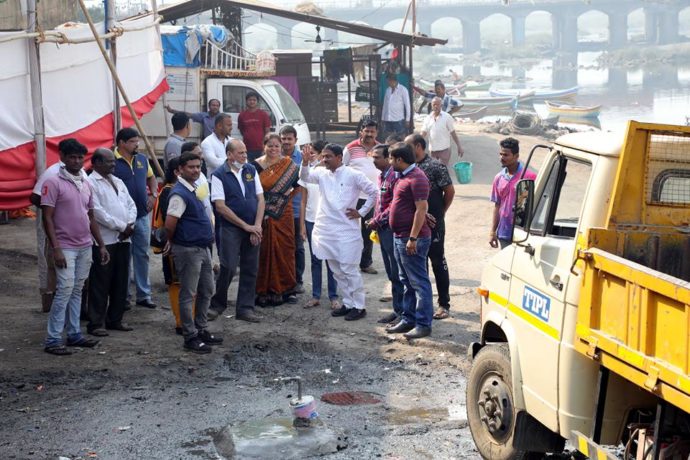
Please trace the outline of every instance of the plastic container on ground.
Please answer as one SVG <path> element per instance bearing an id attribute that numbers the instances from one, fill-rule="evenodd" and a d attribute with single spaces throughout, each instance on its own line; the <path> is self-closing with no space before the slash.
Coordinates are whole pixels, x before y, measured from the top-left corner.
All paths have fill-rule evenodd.
<path id="1" fill-rule="evenodd" d="M 455 164 L 453 168 L 456 174 L 457 179 L 460 184 L 467 184 L 471 182 L 472 178 L 472 162 L 463 161 Z"/>

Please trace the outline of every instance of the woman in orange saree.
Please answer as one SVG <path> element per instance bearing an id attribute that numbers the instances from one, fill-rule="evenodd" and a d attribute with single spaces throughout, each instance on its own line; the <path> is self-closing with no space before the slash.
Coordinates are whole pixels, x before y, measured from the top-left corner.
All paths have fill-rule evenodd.
<path id="1" fill-rule="evenodd" d="M 264 155 L 251 163 L 256 167 L 264 192 L 265 210 L 256 289 L 258 306 L 279 305 L 286 301 L 296 302 L 295 292 L 296 284 L 295 255 L 295 241 L 292 199 L 299 179 L 299 166 L 294 163 L 291 158 L 282 156 L 279 135 L 271 134 L 264 139 Z"/>

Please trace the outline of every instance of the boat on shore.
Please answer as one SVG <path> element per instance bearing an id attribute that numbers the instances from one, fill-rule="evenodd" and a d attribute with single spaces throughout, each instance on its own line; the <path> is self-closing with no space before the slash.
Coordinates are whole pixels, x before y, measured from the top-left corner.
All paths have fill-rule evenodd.
<path id="1" fill-rule="evenodd" d="M 515 96 L 519 96 L 530 92 L 534 94 L 532 99 L 537 101 L 552 100 L 573 99 L 577 94 L 579 87 L 575 86 L 570 88 L 560 90 L 546 89 L 537 89 L 533 90 L 525 89 L 493 89 L 489 90 L 490 94 L 497 97 Z"/>
<path id="2" fill-rule="evenodd" d="M 533 100 L 534 92 L 525 92 L 524 94 L 511 96 L 501 96 L 463 97 L 457 98 L 463 103 L 463 107 L 467 108 L 472 107 L 479 107 L 486 106 L 490 108 L 509 107 L 516 107 L 520 104 Z"/>
<path id="3" fill-rule="evenodd" d="M 483 106 L 475 109 L 467 110 L 462 109 L 456 112 L 452 113 L 453 118 L 460 119 L 464 118 L 466 119 L 477 120 L 487 115 L 488 110 L 488 106 Z"/>
<path id="4" fill-rule="evenodd" d="M 589 106 L 580 106 L 554 102 L 546 100 L 545 104 L 550 114 L 562 116 L 570 118 L 593 118 L 598 117 L 601 111 L 601 105 Z"/>

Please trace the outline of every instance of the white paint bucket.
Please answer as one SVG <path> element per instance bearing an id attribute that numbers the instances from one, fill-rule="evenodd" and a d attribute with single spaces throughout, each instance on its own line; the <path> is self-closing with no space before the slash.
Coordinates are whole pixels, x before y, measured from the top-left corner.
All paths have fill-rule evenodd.
<path id="1" fill-rule="evenodd" d="M 316 410 L 316 404 L 313 396 L 305 395 L 300 399 L 295 398 L 290 401 L 290 405 L 293 411 L 294 418 L 309 419 L 314 419 L 318 417 L 318 414 Z"/>

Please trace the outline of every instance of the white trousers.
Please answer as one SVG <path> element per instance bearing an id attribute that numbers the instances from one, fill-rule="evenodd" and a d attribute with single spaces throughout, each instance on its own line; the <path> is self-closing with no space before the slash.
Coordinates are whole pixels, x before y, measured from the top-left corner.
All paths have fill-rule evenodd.
<path id="1" fill-rule="evenodd" d="M 327 262 L 341 291 L 342 297 L 343 305 L 349 308 L 361 309 L 365 309 L 365 292 L 363 282 L 358 263 L 350 264 L 345 264 L 329 258 Z"/>

